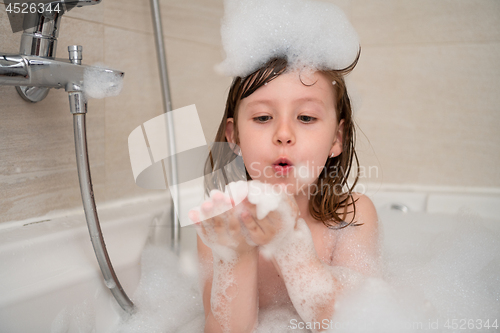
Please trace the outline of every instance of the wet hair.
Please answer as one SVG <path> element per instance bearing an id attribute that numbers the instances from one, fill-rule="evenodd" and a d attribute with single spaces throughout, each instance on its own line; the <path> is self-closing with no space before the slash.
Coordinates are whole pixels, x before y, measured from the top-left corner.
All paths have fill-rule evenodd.
<path id="1" fill-rule="evenodd" d="M 357 64 L 360 52 L 350 66 L 340 70 L 319 70 L 332 84 L 332 88 L 334 92 L 337 125 L 344 119 L 342 143 L 342 153 L 332 158 L 328 158 L 322 171 L 317 180 L 316 184 L 319 191 L 312 193 L 309 202 L 309 211 L 313 218 L 324 223 L 328 228 L 343 228 L 350 225 L 356 226 L 361 224 L 355 223 L 355 202 L 352 193 L 359 176 L 357 172 L 359 164 L 355 148 L 355 129 L 351 105 L 344 80 L 344 76 L 351 72 Z M 260 68 L 245 77 L 235 77 L 229 91 L 224 114 L 214 142 L 228 142 L 225 135 L 227 119 L 232 117 L 234 121 L 234 135 L 236 144 L 239 144 L 238 129 L 238 109 L 240 101 L 249 96 L 258 89 L 287 71 L 287 59 L 278 57 L 270 60 Z M 222 168 L 232 162 L 237 155 L 230 149 L 224 149 L 222 145 L 217 145 L 211 150 L 205 165 L 205 187 L 207 194 L 213 189 L 223 190 L 228 180 L 225 173 L 223 179 L 214 176 L 213 171 Z M 348 184 L 349 175 L 355 172 L 353 184 Z M 351 221 L 345 221 L 347 214 L 353 212 Z M 246 180 L 252 180 L 245 168 Z M 352 169 L 354 160 L 356 164 L 356 171 Z M 309 85 L 305 83 L 301 80 L 302 84 Z"/>

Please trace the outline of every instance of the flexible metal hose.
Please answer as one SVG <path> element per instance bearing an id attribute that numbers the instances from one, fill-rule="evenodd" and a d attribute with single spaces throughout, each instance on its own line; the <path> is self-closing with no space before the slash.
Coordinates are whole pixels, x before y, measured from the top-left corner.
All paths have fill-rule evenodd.
<path id="1" fill-rule="evenodd" d="M 85 114 L 87 106 L 82 92 L 70 92 L 69 95 L 71 111 L 73 115 L 75 145 L 76 157 L 82 200 L 89 232 L 94 251 L 106 284 L 117 301 L 120 306 L 128 313 L 133 313 L 135 309 L 134 305 L 123 289 L 115 273 L 107 252 L 98 217 L 93 193 L 88 155 L 86 133 L 86 121 Z"/>

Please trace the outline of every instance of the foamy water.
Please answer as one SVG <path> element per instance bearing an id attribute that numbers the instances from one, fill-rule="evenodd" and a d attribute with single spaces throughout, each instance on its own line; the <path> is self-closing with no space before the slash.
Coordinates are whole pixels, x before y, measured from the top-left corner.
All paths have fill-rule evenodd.
<path id="1" fill-rule="evenodd" d="M 500 227 L 471 214 L 445 215 L 432 215 L 416 213 L 405 214 L 389 211 L 379 212 L 384 239 L 382 246 L 384 261 L 384 272 L 382 277 L 366 278 L 355 287 L 346 291 L 338 298 L 334 316 L 331 322 L 321 324 L 331 332 L 453 332 L 445 326 L 448 320 L 467 320 L 466 324 L 493 323 L 500 313 Z M 140 284 L 132 298 L 138 309 L 137 313 L 124 319 L 112 332 L 203 332 L 204 320 L 202 301 L 197 277 L 180 273 L 186 271 L 176 256 L 165 247 L 146 247 L 141 259 L 142 273 Z M 259 333 L 276 332 L 308 332 L 301 318 L 293 308 L 274 308 L 259 312 Z M 54 322 L 52 332 L 92 332 L 96 310 L 86 302 L 79 306 L 64 310 Z M 495 332 L 495 327 L 476 331 Z M 454 330 L 460 332 L 474 331 L 466 326 L 466 330 Z"/>
<path id="2" fill-rule="evenodd" d="M 123 320 L 112 332 L 120 333 L 135 332 L 194 332 L 201 332 L 200 327 L 204 327 L 204 319 L 202 301 L 197 278 L 181 273 L 182 269 L 177 256 L 167 249 L 167 247 L 149 246 L 144 250 L 141 260 L 142 273 L 139 285 L 132 299 L 137 308 L 137 312 Z"/>
<path id="3" fill-rule="evenodd" d="M 452 325 L 451 319 L 474 321 L 474 325 L 488 321 L 492 324 L 500 312 L 500 241 L 499 228 L 493 228 L 477 216 L 465 213 L 454 215 L 401 214 L 390 212 L 381 212 L 381 228 L 384 239 L 382 245 L 384 269 L 382 277 L 370 277 L 363 279 L 355 286 L 345 291 L 337 300 L 334 317 L 329 321 L 316 324 L 332 332 L 452 332 L 446 325 Z M 143 257 L 143 278 L 134 299 L 145 312 L 134 316 L 123 323 L 117 332 L 152 332 L 152 330 L 175 332 L 202 331 L 204 325 L 201 298 L 196 282 L 182 277 L 177 259 L 165 250 L 145 250 Z M 258 332 L 308 332 L 307 325 L 293 308 L 274 308 L 260 311 Z M 189 321 L 191 326 L 184 327 Z"/>

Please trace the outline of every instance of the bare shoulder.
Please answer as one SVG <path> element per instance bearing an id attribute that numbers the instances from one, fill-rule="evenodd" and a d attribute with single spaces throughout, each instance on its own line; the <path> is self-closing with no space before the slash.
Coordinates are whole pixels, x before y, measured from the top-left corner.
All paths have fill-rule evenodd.
<path id="1" fill-rule="evenodd" d="M 333 260 L 332 264 L 349 267 L 366 274 L 372 274 L 377 268 L 377 259 L 379 256 L 379 242 L 378 219 L 377 213 L 374 205 L 370 199 L 365 195 L 357 193 L 353 193 L 352 198 L 355 209 L 349 209 L 349 213 L 346 217 L 347 223 L 353 219 L 353 225 L 341 229 L 337 243 L 333 255 Z"/>
<path id="2" fill-rule="evenodd" d="M 359 224 L 366 225 L 367 228 L 377 228 L 378 224 L 378 217 L 376 209 L 373 203 L 370 198 L 363 194 L 357 193 L 353 193 L 352 197 L 354 202 L 355 207 L 355 211 L 354 220 Z"/>

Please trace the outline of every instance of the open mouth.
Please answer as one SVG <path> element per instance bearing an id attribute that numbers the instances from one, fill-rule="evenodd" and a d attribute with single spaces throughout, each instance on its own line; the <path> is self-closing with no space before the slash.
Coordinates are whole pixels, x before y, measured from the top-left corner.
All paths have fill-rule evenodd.
<path id="1" fill-rule="evenodd" d="M 273 167 L 275 171 L 281 174 L 286 174 L 290 171 L 293 166 L 293 164 L 288 159 L 284 158 L 279 158 L 273 165 Z"/>

